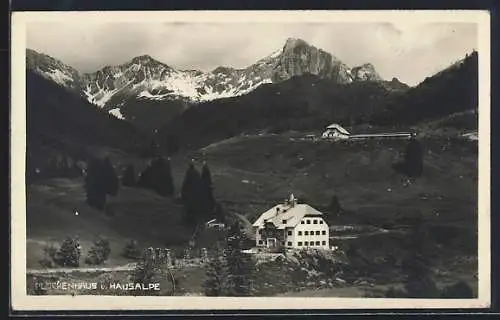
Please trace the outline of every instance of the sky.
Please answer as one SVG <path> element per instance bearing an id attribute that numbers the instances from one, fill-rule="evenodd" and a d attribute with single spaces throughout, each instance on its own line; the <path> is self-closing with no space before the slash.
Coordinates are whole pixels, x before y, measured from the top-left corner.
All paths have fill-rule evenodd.
<path id="1" fill-rule="evenodd" d="M 30 22 L 27 26 L 27 47 L 54 57 L 82 72 L 94 72 L 107 65 L 119 65 L 139 55 L 147 54 L 170 66 L 181 69 L 194 69 L 209 71 L 221 66 L 244 68 L 282 48 L 288 37 L 300 38 L 312 45 L 330 53 L 351 67 L 371 62 L 379 74 L 388 81 L 394 77 L 410 85 L 415 85 L 451 64 L 477 48 L 477 25 L 473 23 L 454 22 L 444 23 L 374 23 L 362 22 L 305 23 L 239 22 L 204 23 L 190 22 L 186 23 L 142 22 L 125 23 L 111 22 L 86 24 L 66 21 L 62 22 Z"/>

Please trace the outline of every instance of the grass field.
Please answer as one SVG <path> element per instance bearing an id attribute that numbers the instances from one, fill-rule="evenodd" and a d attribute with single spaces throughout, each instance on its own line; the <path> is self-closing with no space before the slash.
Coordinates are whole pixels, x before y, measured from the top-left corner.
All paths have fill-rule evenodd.
<path id="1" fill-rule="evenodd" d="M 110 216 L 90 208 L 85 202 L 85 195 L 82 180 L 54 179 L 43 185 L 31 185 L 27 192 L 27 251 L 27 267 L 36 267 L 43 256 L 43 247 L 51 243 L 59 244 L 66 236 L 78 236 L 82 246 L 84 256 L 97 236 L 104 236 L 110 240 L 111 250 L 110 258 L 106 263 L 110 265 L 121 265 L 131 261 L 120 256 L 125 244 L 131 239 L 136 239 L 141 247 L 175 247 L 184 244 L 191 235 L 191 230 L 187 228 L 181 223 L 182 215 L 182 209 L 171 199 L 161 197 L 152 192 L 146 190 L 122 187 L 118 195 L 110 198 L 109 203 L 115 215 Z"/>

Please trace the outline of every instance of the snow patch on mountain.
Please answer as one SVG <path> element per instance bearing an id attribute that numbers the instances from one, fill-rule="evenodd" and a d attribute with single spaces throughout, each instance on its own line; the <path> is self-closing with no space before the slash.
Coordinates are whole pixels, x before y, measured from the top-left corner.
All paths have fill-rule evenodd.
<path id="1" fill-rule="evenodd" d="M 74 81 L 71 75 L 69 75 L 65 73 L 58 69 L 53 69 L 48 72 L 45 72 L 41 71 L 40 73 L 47 78 L 63 86 L 67 86 L 69 82 L 73 82 Z"/>
<path id="2" fill-rule="evenodd" d="M 275 58 L 279 56 L 282 52 L 284 50 L 280 49 L 276 51 L 269 56 L 269 58 Z"/>
<path id="3" fill-rule="evenodd" d="M 173 72 L 171 76 L 166 83 L 166 88 L 174 93 L 174 94 L 190 98 L 198 101 L 199 95 L 196 89 L 199 85 L 196 80 L 197 79 L 190 76 L 190 75 L 183 72 Z"/>
<path id="4" fill-rule="evenodd" d="M 152 94 L 148 91 L 146 90 L 141 92 L 136 96 L 139 98 L 143 98 L 153 100 L 164 100 L 167 96 L 168 98 L 168 94 Z"/>
<path id="5" fill-rule="evenodd" d="M 41 68 L 38 72 L 58 83 L 76 91 L 94 105 L 114 109 L 128 103 L 134 99 L 159 101 L 181 99 L 192 103 L 196 103 L 239 96 L 247 94 L 264 84 L 284 81 L 296 75 L 315 74 L 325 78 L 335 79 L 340 83 L 352 82 L 354 78 L 358 80 L 369 80 L 378 78 L 371 75 L 375 73 L 374 67 L 368 64 L 351 69 L 329 53 L 309 45 L 303 40 L 289 38 L 283 47 L 246 68 L 239 69 L 222 66 L 208 72 L 196 70 L 183 70 L 175 69 L 147 55 L 138 56 L 121 65 L 107 66 L 93 73 L 80 74 L 72 68 L 53 58 L 30 50 L 27 64 Z"/>
<path id="6" fill-rule="evenodd" d="M 106 104 L 113 96 L 119 89 L 110 90 L 106 90 L 100 87 L 98 92 L 92 94 L 89 86 L 85 89 L 84 93 L 88 101 L 100 107 L 104 107 Z"/>
<path id="7" fill-rule="evenodd" d="M 109 113 L 119 119 L 123 120 L 125 119 L 123 115 L 122 116 L 121 112 L 119 108 L 116 108 L 109 110 Z"/>

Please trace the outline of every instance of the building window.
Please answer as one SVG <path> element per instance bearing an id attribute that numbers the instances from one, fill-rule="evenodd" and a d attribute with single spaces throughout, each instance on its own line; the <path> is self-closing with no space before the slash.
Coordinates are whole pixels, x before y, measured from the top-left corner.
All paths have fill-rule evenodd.
<path id="1" fill-rule="evenodd" d="M 317 224 L 318 223 L 317 219 L 314 219 L 313 222 L 313 224 Z"/>
<path id="2" fill-rule="evenodd" d="M 306 246 L 308 246 L 308 241 L 305 241 L 304 244 Z"/>
<path id="3" fill-rule="evenodd" d="M 320 235 L 320 231 L 316 231 L 316 235 Z"/>
<path id="4" fill-rule="evenodd" d="M 322 241 L 322 245 L 326 245 L 326 241 Z"/>
<path id="5" fill-rule="evenodd" d="M 282 223 L 285 224 L 286 224 L 287 220 L 282 220 Z"/>
<path id="6" fill-rule="evenodd" d="M 322 232 L 322 235 L 326 235 L 326 231 L 324 229 Z"/>
<path id="7" fill-rule="evenodd" d="M 298 246 L 302 246 L 302 242 L 298 242 Z"/>
<path id="8" fill-rule="evenodd" d="M 259 245 L 260 245 L 264 242 L 261 240 L 258 241 Z"/>
<path id="9" fill-rule="evenodd" d="M 302 231 L 298 231 L 298 235 L 301 236 L 302 235 Z"/>
<path id="10" fill-rule="evenodd" d="M 319 223 L 322 224 L 324 223 L 323 220 L 320 220 Z"/>
<path id="11" fill-rule="evenodd" d="M 288 231 L 288 233 L 287 233 L 289 236 L 292 235 L 292 231 Z"/>
<path id="12" fill-rule="evenodd" d="M 316 245 L 319 246 L 320 245 L 320 241 L 316 241 Z"/>
<path id="13" fill-rule="evenodd" d="M 290 240 L 288 243 L 288 246 L 292 246 L 292 242 Z"/>
<path id="14" fill-rule="evenodd" d="M 304 224 L 304 221 L 301 221 L 301 224 Z"/>
<path id="15" fill-rule="evenodd" d="M 262 235 L 262 231 L 264 230 L 260 229 L 259 229 L 258 233 L 261 235 Z"/>
<path id="16" fill-rule="evenodd" d="M 314 235 L 314 231 L 310 231 L 310 235 Z"/>
<path id="17" fill-rule="evenodd" d="M 307 221 L 307 224 L 311 224 L 311 222 L 308 218 L 306 221 Z"/>

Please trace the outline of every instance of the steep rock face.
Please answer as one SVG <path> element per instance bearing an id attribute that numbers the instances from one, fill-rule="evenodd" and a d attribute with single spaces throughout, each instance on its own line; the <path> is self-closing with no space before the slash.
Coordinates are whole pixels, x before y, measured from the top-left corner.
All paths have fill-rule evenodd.
<path id="1" fill-rule="evenodd" d="M 274 82 L 284 81 L 292 77 L 307 74 L 317 75 L 321 78 L 327 78 L 337 80 L 338 83 L 347 83 L 352 82 L 349 72 L 349 68 L 339 60 L 329 53 L 310 45 L 301 39 L 289 38 L 286 42 L 282 53 L 279 57 L 279 60 L 272 78 Z"/>
<path id="2" fill-rule="evenodd" d="M 26 69 L 34 72 L 45 78 L 53 81 L 60 85 L 78 92 L 81 89 L 80 84 L 80 77 L 78 71 L 56 59 L 45 54 L 39 53 L 34 50 L 28 49 L 26 51 Z"/>
<path id="3" fill-rule="evenodd" d="M 367 63 L 360 66 L 352 68 L 351 73 L 353 80 L 358 81 L 381 81 L 383 80 L 380 76 L 376 71 L 374 67 L 371 63 Z"/>
<path id="4" fill-rule="evenodd" d="M 83 92 L 89 101 L 100 106 L 105 106 L 113 96 L 140 94 L 147 95 L 148 92 L 152 92 L 159 96 L 168 93 L 168 83 L 166 80 L 170 79 L 175 72 L 175 70 L 147 55 L 143 55 L 135 58 L 124 64 L 117 66 L 107 66 L 100 70 L 94 73 L 87 73 L 82 76 L 82 84 Z"/>

